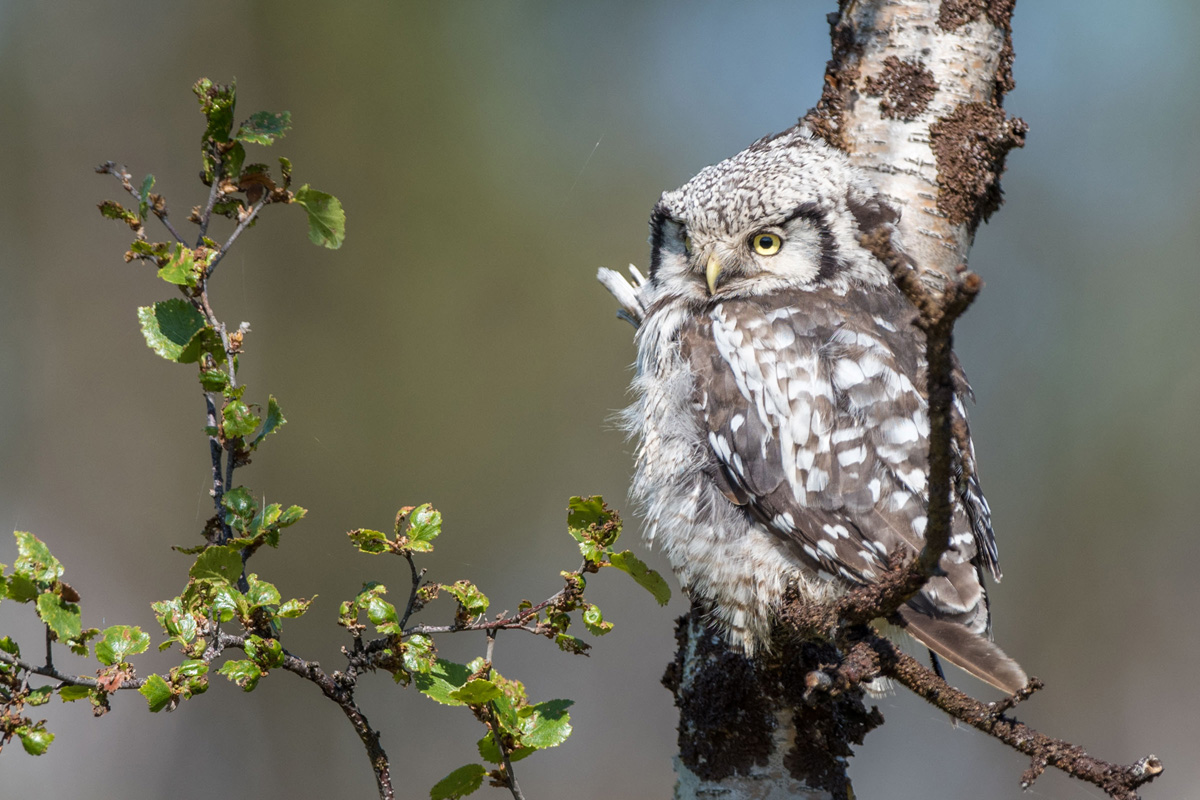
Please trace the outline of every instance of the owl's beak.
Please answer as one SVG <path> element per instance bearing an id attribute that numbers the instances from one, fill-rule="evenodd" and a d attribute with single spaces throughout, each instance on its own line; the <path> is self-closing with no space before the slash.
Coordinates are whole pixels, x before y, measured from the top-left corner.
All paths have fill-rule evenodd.
<path id="1" fill-rule="evenodd" d="M 719 259 L 715 253 L 709 256 L 706 265 L 706 280 L 710 295 L 715 294 L 716 287 L 718 279 L 722 271 L 722 266 Z"/>

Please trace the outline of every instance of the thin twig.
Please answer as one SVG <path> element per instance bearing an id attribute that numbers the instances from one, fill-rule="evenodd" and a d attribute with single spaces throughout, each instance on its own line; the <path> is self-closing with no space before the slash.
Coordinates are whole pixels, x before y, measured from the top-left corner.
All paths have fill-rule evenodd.
<path id="1" fill-rule="evenodd" d="M 222 449 L 219 436 L 215 433 L 209 435 L 210 452 L 212 464 L 212 476 L 213 484 L 212 491 L 217 519 L 221 528 L 221 536 L 217 544 L 222 544 L 233 537 L 231 528 L 224 520 L 222 501 L 226 486 L 222 473 Z M 211 393 L 205 391 L 206 417 L 208 427 L 215 432 L 218 428 L 217 410 Z"/>
<path id="2" fill-rule="evenodd" d="M 564 588 L 540 603 L 522 611 L 513 616 L 489 621 L 479 621 L 465 625 L 430 626 L 418 625 L 403 630 L 402 635 L 406 637 L 415 634 L 448 633 L 470 631 L 491 631 L 507 629 L 520 629 L 536 634 L 544 634 L 542 629 L 528 626 L 529 621 L 537 617 L 540 612 L 549 607 L 557 605 L 579 589 L 572 578 L 568 578 Z M 585 560 L 577 572 L 567 574 L 576 577 L 585 572 L 593 572 L 598 568 L 593 564 Z"/>
<path id="3" fill-rule="evenodd" d="M 185 247 L 189 247 L 187 243 L 183 238 L 176 230 L 170 222 L 165 211 L 161 212 L 154 210 L 155 215 L 163 224 L 177 241 Z"/>
<path id="4" fill-rule="evenodd" d="M 248 227 L 252 224 L 258 213 L 270 200 L 270 194 L 265 194 L 262 198 L 251 206 L 249 212 L 244 216 L 210 263 L 207 269 L 207 276 L 211 277 L 216 267 L 225 256 L 233 244 Z"/>
<path id="5" fill-rule="evenodd" d="M 407 624 L 414 610 L 418 596 L 421 580 L 426 570 L 418 570 L 410 552 L 405 552 L 404 556 L 410 568 L 411 578 L 411 585 L 409 597 L 404 613 L 400 622 L 400 628 L 403 629 Z"/>
<path id="6" fill-rule="evenodd" d="M 198 238 L 195 246 L 198 247 L 202 244 L 208 228 L 217 198 L 220 194 L 221 175 L 223 159 L 219 151 L 211 147 L 214 160 L 214 165 L 212 181 L 206 205 L 200 217 Z"/>
<path id="7" fill-rule="evenodd" d="M 493 702 L 487 704 L 489 715 L 489 720 L 494 740 L 498 748 L 502 758 L 508 788 L 515 800 L 525 800 L 514 773 L 508 751 L 504 744 L 500 733 L 498 721 Z"/>
<path id="8" fill-rule="evenodd" d="M 0 661 L 28 672 L 57 680 L 66 685 L 82 686 L 94 689 L 100 689 L 104 688 L 97 679 L 66 674 L 53 667 L 33 665 L 6 652 L 0 650 Z M 119 690 L 138 689 L 144 684 L 145 679 L 127 679 L 118 686 Z"/>
<path id="9" fill-rule="evenodd" d="M 325 696 L 336 703 L 350 722 L 363 743 L 375 774 L 380 800 L 394 800 L 395 794 L 392 786 L 389 758 L 380 743 L 380 735 L 370 724 L 354 700 L 352 688 L 343 686 L 321 668 L 318 662 L 304 660 L 285 651 L 282 668 L 315 684 Z M 245 650 L 245 637 L 221 633 L 220 639 L 223 646 L 234 647 Z"/>
<path id="10" fill-rule="evenodd" d="M 139 191 L 134 188 L 131 182 L 131 175 L 123 165 L 118 165 L 114 162 L 107 162 L 95 168 L 97 172 L 111 174 L 119 180 L 124 188 L 140 205 L 142 199 Z M 169 221 L 165 209 L 161 212 L 151 204 L 151 209 L 155 215 L 163 224 L 179 244 L 189 247 L 186 241 L 176 230 Z"/>
<path id="11" fill-rule="evenodd" d="M 1117 765 L 1090 756 L 1079 746 L 1047 736 L 1003 713 L 1038 689 L 1040 682 L 1031 679 L 1030 686 L 1011 701 L 998 704 L 983 703 L 950 686 L 917 660 L 902 651 L 891 641 L 872 632 L 866 632 L 850 647 L 833 683 L 847 685 L 882 676 L 891 678 L 954 718 L 983 732 L 1031 758 L 1036 764 L 1054 767 L 1073 777 L 1097 786 L 1115 800 L 1137 800 L 1137 789 L 1153 780 L 1164 770 L 1157 756 L 1150 755 L 1131 765 Z M 1025 784 L 1031 783 L 1040 771 L 1036 769 L 1026 773 Z"/>
<path id="12" fill-rule="evenodd" d="M 490 700 L 487 704 L 489 726 L 490 726 L 494 741 L 502 757 L 505 778 L 508 787 L 515 800 L 524 800 L 524 796 L 517 781 L 508 752 L 500 732 L 500 727 L 494 703 Z M 489 666 L 492 662 L 497 631 L 493 629 L 487 632 L 487 646 L 485 660 Z"/>

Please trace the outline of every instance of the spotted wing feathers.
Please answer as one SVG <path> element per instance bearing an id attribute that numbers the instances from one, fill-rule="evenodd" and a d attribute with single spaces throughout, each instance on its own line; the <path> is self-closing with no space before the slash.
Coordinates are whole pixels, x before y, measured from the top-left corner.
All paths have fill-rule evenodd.
<path id="1" fill-rule="evenodd" d="M 725 496 L 786 543 L 798 559 L 821 578 L 852 584 L 869 583 L 880 575 L 891 552 L 917 552 L 924 542 L 928 429 L 922 338 L 908 323 L 912 309 L 898 292 L 850 290 L 847 294 L 805 291 L 802 303 L 787 293 L 715 304 L 686 323 L 680 335 L 681 354 L 698 377 L 693 406 L 708 451 L 704 471 Z M 986 639 L 990 616 L 980 573 L 985 566 L 994 570 L 995 550 L 986 503 L 973 477 L 959 481 L 952 544 L 941 563 L 945 575 L 931 580 L 905 611 L 913 634 L 950 661 L 1005 689 L 1024 674 Z M 980 665 L 995 662 L 994 674 Z"/>

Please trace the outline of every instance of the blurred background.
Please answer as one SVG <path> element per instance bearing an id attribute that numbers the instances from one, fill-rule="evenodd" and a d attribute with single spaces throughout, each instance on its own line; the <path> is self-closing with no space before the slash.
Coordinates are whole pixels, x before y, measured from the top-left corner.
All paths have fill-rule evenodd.
<path id="1" fill-rule="evenodd" d="M 192 368 L 164 362 L 144 347 L 134 308 L 173 295 L 147 268 L 121 262 L 129 231 L 96 213 L 99 200 L 123 197 L 116 182 L 91 170 L 109 158 L 156 175 L 178 226 L 206 193 L 197 180 L 201 118 L 189 87 L 198 77 L 239 81 L 239 120 L 256 110 L 291 110 L 295 129 L 262 158 L 291 157 L 298 181 L 339 196 L 349 217 L 346 245 L 335 253 L 308 244 L 301 209 L 271 208 L 216 273 L 212 298 L 222 320 L 253 323 L 241 374 L 254 402 L 276 394 L 290 422 L 237 477 L 269 502 L 301 503 L 310 515 L 253 564 L 287 596 L 321 596 L 307 616 L 286 626 L 288 647 L 331 668 L 340 662 L 336 607 L 368 578 L 404 586 L 403 565 L 356 554 L 343 533 L 354 527 L 388 528 L 398 507 L 429 500 L 445 513 L 444 536 L 425 563 L 436 580 L 474 579 L 501 610 L 550 595 L 579 556 L 563 525 L 568 495 L 599 493 L 624 509 L 632 450 L 610 419 L 627 401 L 633 334 L 594 277 L 597 266 L 647 265 L 646 218 L 658 195 L 765 134 L 789 127 L 819 96 L 833 2 L 423 3 L 206 2 L 202 4 L 74 2 L 0 2 L 0 143 L 7 154 L 0 211 L 0 528 L 31 530 L 50 545 L 83 597 L 84 624 L 156 627 L 149 605 L 181 590 L 188 561 L 169 546 L 194 544 L 211 507 L 203 409 Z M 1014 16 L 1017 85 L 1005 107 L 1031 124 L 1027 147 L 1010 155 L 1004 209 L 979 232 L 971 261 L 988 288 L 958 328 L 958 349 L 979 398 L 972 421 L 1007 578 L 993 590 L 997 640 L 1050 687 L 1020 710 L 1023 720 L 1117 762 L 1157 752 L 1168 771 L 1145 797 L 1200 798 L 1200 702 L 1196 695 L 1196 454 L 1200 446 L 1200 272 L 1195 267 L 1200 209 L 1200 153 L 1193 141 L 1200 113 L 1200 6 L 1180 0 L 1022 2 Z M 350 725 L 313 687 L 281 671 L 246 698 L 222 679 L 173 714 L 148 715 L 141 696 L 120 695 L 105 718 L 55 701 L 40 710 L 58 739 L 41 759 L 10 746 L 0 759 L 0 793 L 12 797 L 373 797 L 373 775 Z M 496 665 L 539 699 L 574 697 L 575 735 L 560 748 L 522 762 L 517 773 L 529 798 L 668 798 L 673 783 L 674 709 L 658 679 L 673 653 L 672 626 L 685 601 L 662 609 L 622 574 L 594 577 L 588 594 L 617 625 L 587 659 L 565 656 L 546 640 L 501 635 Z M 888 724 L 869 735 L 851 768 L 861 798 L 1017 798 L 1025 759 L 901 693 L 878 702 Z M 362 681 L 361 701 L 393 759 L 400 797 L 421 798 L 447 772 L 474 759 L 477 722 L 375 675 Z M 31 607 L 0 605 L 0 629 L 39 653 Z M 1099 791 L 1047 772 L 1033 797 L 1101 797 Z M 445 655 L 465 660 L 483 651 L 483 638 L 443 639 Z M 177 656 L 147 654 L 141 670 L 166 670 Z M 990 699 L 987 689 L 956 672 L 951 680 Z M 96 665 L 62 656 L 66 668 L 90 675 Z M 0 537 L 0 562 L 13 563 L 15 543 Z M 645 552 L 631 517 L 627 542 Z"/>

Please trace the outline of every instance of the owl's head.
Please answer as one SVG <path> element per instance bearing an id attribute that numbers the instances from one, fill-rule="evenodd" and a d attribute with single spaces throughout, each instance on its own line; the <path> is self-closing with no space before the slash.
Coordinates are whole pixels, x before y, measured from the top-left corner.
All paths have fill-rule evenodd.
<path id="1" fill-rule="evenodd" d="M 845 155 L 800 126 L 760 140 L 731 158 L 702 170 L 681 188 L 663 194 L 651 217 L 651 283 L 656 289 L 692 299 L 729 298 L 766 294 L 785 288 L 817 288 L 822 286 L 881 285 L 890 281 L 886 267 L 858 243 L 862 234 L 882 224 L 894 227 L 899 215 L 880 198 L 863 173 L 851 165 Z"/>

